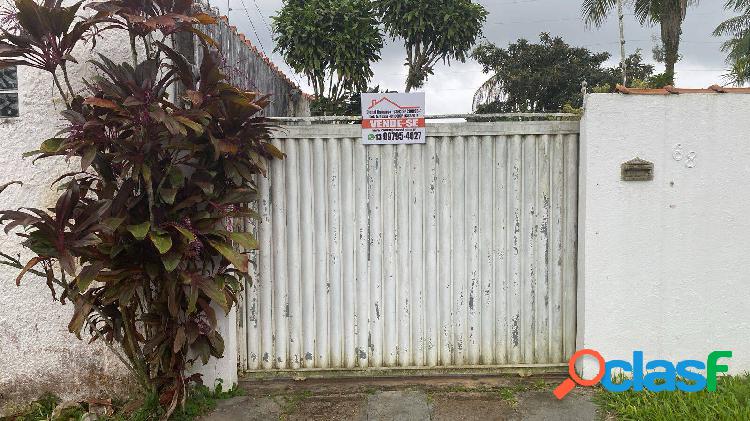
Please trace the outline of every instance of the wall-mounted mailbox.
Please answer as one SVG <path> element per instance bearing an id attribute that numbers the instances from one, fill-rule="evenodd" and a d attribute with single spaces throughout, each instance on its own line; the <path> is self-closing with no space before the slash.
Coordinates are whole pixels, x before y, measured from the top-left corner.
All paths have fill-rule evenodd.
<path id="1" fill-rule="evenodd" d="M 654 167 L 653 163 L 636 157 L 635 159 L 626 162 L 621 165 L 621 179 L 624 181 L 652 181 L 654 176 Z"/>

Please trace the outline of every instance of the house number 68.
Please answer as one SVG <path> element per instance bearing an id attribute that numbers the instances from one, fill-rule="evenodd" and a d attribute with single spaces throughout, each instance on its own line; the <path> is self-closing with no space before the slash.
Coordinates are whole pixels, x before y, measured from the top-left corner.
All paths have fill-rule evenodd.
<path id="1" fill-rule="evenodd" d="M 684 152 L 682 144 L 679 143 L 674 146 L 672 153 L 673 160 L 680 162 L 684 159 L 686 168 L 694 168 L 696 165 L 697 157 L 697 153 L 694 151 Z"/>

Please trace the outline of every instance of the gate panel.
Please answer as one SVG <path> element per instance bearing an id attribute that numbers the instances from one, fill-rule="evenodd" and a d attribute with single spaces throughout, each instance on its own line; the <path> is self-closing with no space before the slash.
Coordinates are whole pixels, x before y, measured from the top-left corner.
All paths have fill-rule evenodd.
<path id="1" fill-rule="evenodd" d="M 245 290 L 246 324 L 242 330 L 247 348 L 241 361 L 244 369 L 307 369 L 380 367 L 491 366 L 565 363 L 575 349 L 577 180 L 578 122 L 504 122 L 429 125 L 426 145 L 362 146 L 357 125 L 316 125 L 283 127 L 273 142 L 288 154 L 285 160 L 272 162 L 268 179 L 259 179 L 260 245 L 256 284 Z"/>

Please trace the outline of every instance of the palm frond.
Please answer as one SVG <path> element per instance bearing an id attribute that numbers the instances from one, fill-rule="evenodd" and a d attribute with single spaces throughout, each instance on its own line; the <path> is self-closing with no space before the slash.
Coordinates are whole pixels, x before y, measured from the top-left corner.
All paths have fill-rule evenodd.
<path id="1" fill-rule="evenodd" d="M 736 12 L 738 12 L 744 9 L 749 8 L 750 8 L 750 0 L 727 0 L 724 7 L 725 10 L 732 10 Z"/>
<path id="2" fill-rule="evenodd" d="M 719 24 L 713 33 L 716 36 L 736 36 L 744 31 L 748 30 L 750 27 L 750 13 L 730 18 Z"/>
<path id="3" fill-rule="evenodd" d="M 746 56 L 733 62 L 725 75 L 723 75 L 724 80 L 729 84 L 739 87 L 743 86 L 749 82 L 750 82 L 750 61 Z"/>
<path id="4" fill-rule="evenodd" d="M 583 0 L 581 10 L 581 14 L 587 27 L 600 27 L 606 20 L 608 16 L 616 7 L 616 0 Z"/>
<path id="5" fill-rule="evenodd" d="M 496 74 L 483 83 L 477 90 L 474 95 L 472 108 L 475 112 L 479 106 L 486 105 L 499 100 L 503 100 L 506 96 L 503 82 L 497 74 Z"/>

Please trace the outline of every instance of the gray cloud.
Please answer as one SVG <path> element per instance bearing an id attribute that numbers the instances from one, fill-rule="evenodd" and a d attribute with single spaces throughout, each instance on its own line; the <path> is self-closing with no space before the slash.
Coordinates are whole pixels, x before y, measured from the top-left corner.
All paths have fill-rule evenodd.
<path id="1" fill-rule="evenodd" d="M 594 51 L 609 51 L 612 55 L 612 65 L 618 60 L 618 35 L 616 19 L 611 18 L 599 29 L 586 28 L 580 17 L 580 0 L 477 0 L 490 11 L 484 30 L 484 38 L 502 47 L 520 38 L 535 40 L 542 31 L 561 36 L 571 45 L 584 46 Z M 725 72 L 724 55 L 720 50 L 722 40 L 710 35 L 718 23 L 731 15 L 723 9 L 724 0 L 704 0 L 690 10 L 683 28 L 682 61 L 677 65 L 678 85 L 685 87 L 705 87 L 721 81 Z M 451 67 L 439 65 L 425 87 L 427 95 L 427 112 L 433 114 L 469 112 L 474 92 L 488 76 L 482 73 L 479 65 L 472 61 L 465 63 L 454 63 Z M 228 3 L 212 4 L 230 17 L 231 21 L 257 45 L 262 44 L 268 55 L 289 74 L 293 73 L 278 54 L 272 53 L 273 43 L 270 31 L 271 18 L 282 5 L 282 0 L 228 0 Z M 375 76 L 372 84 L 395 90 L 403 89 L 405 74 L 403 51 L 398 40 L 388 42 L 382 53 L 382 60 L 374 65 Z M 651 62 L 651 50 L 654 44 L 653 38 L 659 34 L 658 27 L 641 27 L 630 14 L 625 21 L 628 53 L 641 48 L 645 57 Z M 301 76 L 296 76 L 305 88 L 306 84 Z"/>

